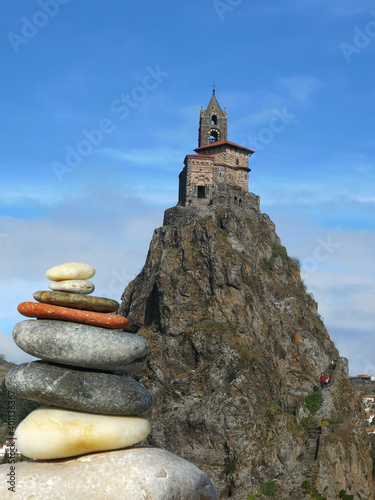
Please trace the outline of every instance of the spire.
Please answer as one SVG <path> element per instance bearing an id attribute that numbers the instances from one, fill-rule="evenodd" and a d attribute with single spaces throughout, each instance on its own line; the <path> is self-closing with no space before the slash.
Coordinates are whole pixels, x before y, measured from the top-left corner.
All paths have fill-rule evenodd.
<path id="1" fill-rule="evenodd" d="M 206 109 L 201 109 L 200 114 L 199 134 L 198 145 L 199 147 L 207 145 L 211 143 L 227 139 L 227 115 L 225 109 L 222 111 L 215 94 L 216 86 L 214 83 L 212 96 Z"/>

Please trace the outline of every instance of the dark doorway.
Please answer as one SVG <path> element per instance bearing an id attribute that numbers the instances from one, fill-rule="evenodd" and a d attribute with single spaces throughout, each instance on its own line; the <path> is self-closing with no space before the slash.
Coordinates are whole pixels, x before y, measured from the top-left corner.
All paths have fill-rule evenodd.
<path id="1" fill-rule="evenodd" d="M 206 196 L 206 187 L 204 186 L 197 186 L 198 190 L 197 192 L 198 198 L 205 198 Z"/>

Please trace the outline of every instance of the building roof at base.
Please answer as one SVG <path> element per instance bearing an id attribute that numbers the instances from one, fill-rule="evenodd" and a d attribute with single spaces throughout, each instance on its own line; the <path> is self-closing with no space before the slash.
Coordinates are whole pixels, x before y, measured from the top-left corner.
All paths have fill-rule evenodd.
<path id="1" fill-rule="evenodd" d="M 186 158 L 205 159 L 214 159 L 215 157 L 211 155 L 212 156 L 208 155 L 193 154 L 189 154 L 184 157 Z"/>
<path id="2" fill-rule="evenodd" d="M 252 154 L 256 152 L 255 151 L 237 144 L 226 140 L 222 140 L 220 141 L 211 143 L 207 145 L 196 148 L 194 151 L 200 151 L 209 148 L 214 148 L 214 147 L 226 145 L 231 146 L 244 151 L 248 152 L 248 154 Z"/>

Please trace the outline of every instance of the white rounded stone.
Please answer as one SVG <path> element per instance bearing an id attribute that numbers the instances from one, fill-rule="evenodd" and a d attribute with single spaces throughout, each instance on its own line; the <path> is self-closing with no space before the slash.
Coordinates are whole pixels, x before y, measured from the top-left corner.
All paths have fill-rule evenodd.
<path id="1" fill-rule="evenodd" d="M 207 475 L 190 462 L 162 449 L 147 447 L 136 447 L 122 450 L 93 454 L 80 457 L 56 461 L 33 461 L 17 463 L 15 473 L 15 493 L 8 492 L 9 464 L 0 465 L 0 498 L 19 500 L 33 500 L 37 499 L 50 500 L 62 499 L 67 500 L 102 500 L 106 499 L 143 500 L 217 500 L 218 496 Z"/>
<path id="2" fill-rule="evenodd" d="M 93 277 L 95 273 L 95 269 L 91 266 L 87 264 L 79 262 L 66 262 L 68 263 L 61 264 L 51 268 L 46 271 L 46 277 L 52 281 L 73 280 L 85 280 Z"/>
<path id="3" fill-rule="evenodd" d="M 15 433 L 16 446 L 22 454 L 30 458 L 39 459 L 53 459 L 70 457 L 94 452 L 111 450 L 128 447 L 144 440 L 151 430 L 151 424 L 146 418 L 135 416 L 112 416 L 87 413 L 47 406 L 31 412 L 18 426 Z"/>
<path id="4" fill-rule="evenodd" d="M 56 281 L 52 282 L 49 286 L 50 289 L 56 291 L 62 291 L 66 292 L 84 294 L 88 294 L 92 293 L 95 289 L 94 284 L 87 280 L 66 280 L 62 281 Z"/>

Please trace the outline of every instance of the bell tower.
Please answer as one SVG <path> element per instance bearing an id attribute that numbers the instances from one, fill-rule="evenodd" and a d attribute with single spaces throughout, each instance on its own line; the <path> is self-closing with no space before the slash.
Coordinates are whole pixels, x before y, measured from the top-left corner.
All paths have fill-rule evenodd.
<path id="1" fill-rule="evenodd" d="M 227 140 L 227 111 L 221 109 L 216 98 L 214 90 L 206 110 L 200 110 L 199 135 L 199 147 L 194 150 L 196 154 L 187 154 L 184 160 L 184 167 L 179 176 L 179 196 L 178 205 L 183 207 L 190 206 L 208 206 L 219 203 L 231 203 L 243 207 L 242 203 L 248 193 L 249 158 L 255 151 Z"/>
<path id="2" fill-rule="evenodd" d="M 225 108 L 222 110 L 215 96 L 215 87 L 210 101 L 205 111 L 201 106 L 199 128 L 198 147 L 206 146 L 213 143 L 227 139 L 227 114 Z"/>

